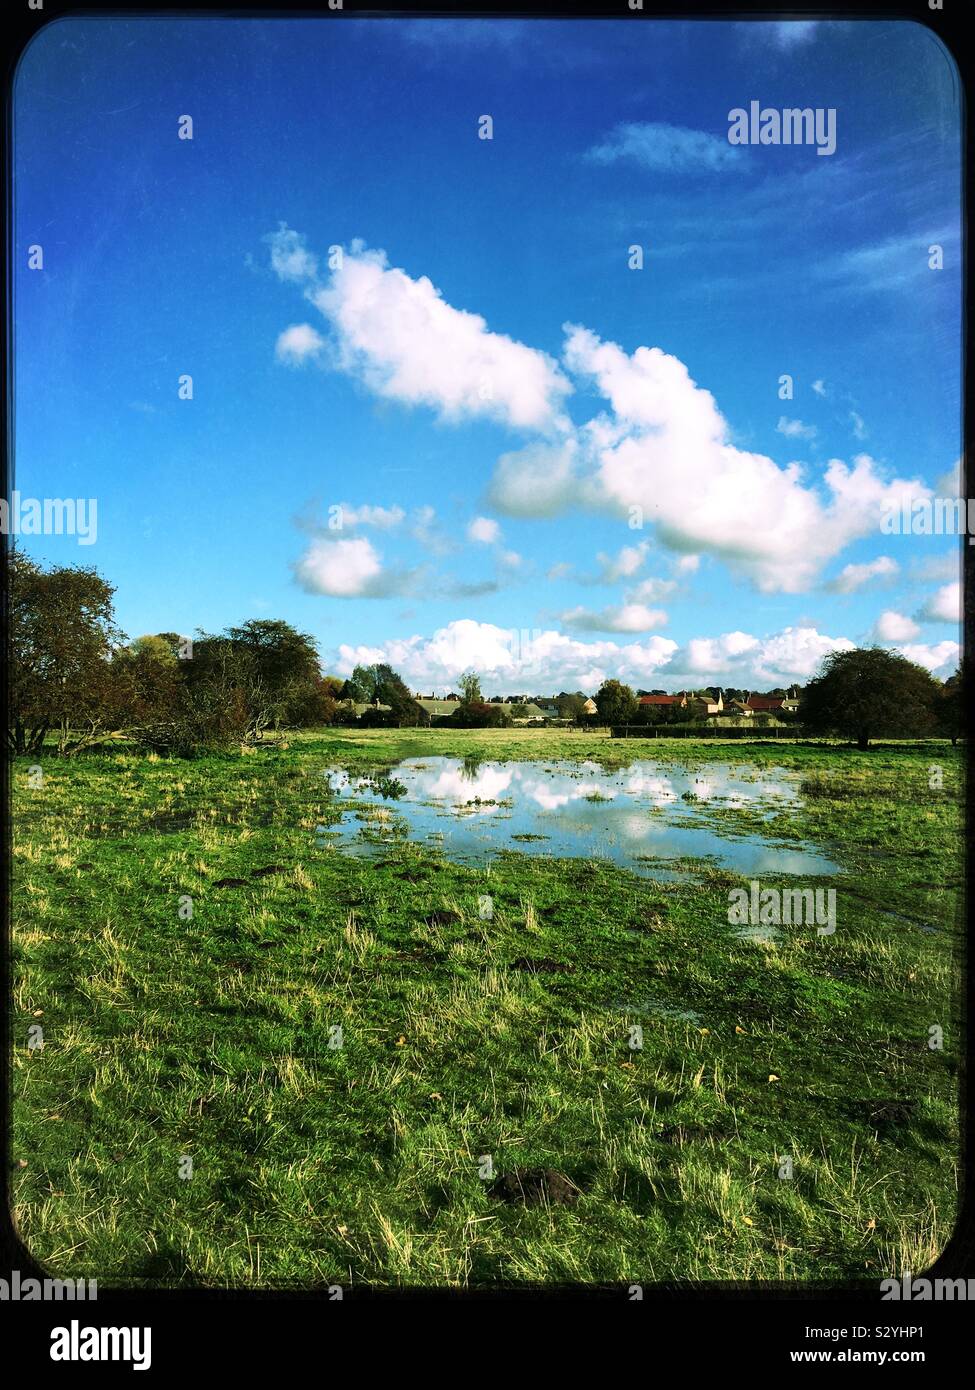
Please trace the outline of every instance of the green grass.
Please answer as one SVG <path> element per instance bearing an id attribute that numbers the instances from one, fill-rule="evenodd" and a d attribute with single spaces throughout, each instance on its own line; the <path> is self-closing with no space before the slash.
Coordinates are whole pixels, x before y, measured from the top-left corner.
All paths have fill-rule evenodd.
<path id="1" fill-rule="evenodd" d="M 962 756 L 947 745 L 871 749 L 678 741 L 613 741 L 591 731 L 323 731 L 253 755 L 182 762 L 113 753 L 45 763 L 44 787 L 30 789 L 26 762 L 16 765 L 13 914 L 16 1219 L 27 1246 L 52 1274 L 119 1283 L 262 1287 L 338 1284 L 481 1285 L 522 1282 L 867 1279 L 924 1269 L 944 1246 L 956 1217 Z M 505 854 L 492 869 L 458 866 L 430 849 L 397 841 L 379 861 L 348 858 L 315 833 L 338 816 L 319 775 L 328 764 L 387 770 L 402 756 L 494 756 L 784 766 L 801 774 L 807 795 L 766 822 L 747 810 L 699 809 L 727 832 L 816 845 L 842 864 L 835 936 L 797 928 L 772 945 L 740 940 L 727 922 L 728 889 L 744 882 L 733 873 L 697 864 L 694 882 L 656 883 L 606 863 Z M 477 1170 L 484 1154 L 497 1172 L 551 1165 L 582 1191 L 575 1207 L 513 1207 L 492 1199 Z M 944 790 L 929 790 L 929 765 L 944 768 Z M 492 895 L 494 920 L 480 920 L 478 898 Z M 943 1049 L 927 1047 L 931 1025 L 944 1028 Z M 40 1023 L 45 1047 L 30 1049 L 28 1029 Z M 643 1051 L 629 1048 L 631 1026 L 643 1027 Z M 192 920 L 180 918 L 181 895 L 192 898 Z M 179 1177 L 182 1156 L 193 1158 L 192 1179 Z M 344 1030 L 341 1050 L 328 1047 L 333 1027 Z M 777 1176 L 790 1155 L 794 1177 Z"/>

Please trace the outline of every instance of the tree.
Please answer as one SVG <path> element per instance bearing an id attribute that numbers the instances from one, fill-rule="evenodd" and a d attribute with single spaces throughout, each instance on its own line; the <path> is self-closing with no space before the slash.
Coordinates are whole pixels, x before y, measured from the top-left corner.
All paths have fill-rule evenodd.
<path id="1" fill-rule="evenodd" d="M 172 634 L 156 634 L 154 635 L 144 635 L 137 638 L 123 650 L 135 657 L 144 658 L 149 662 L 162 667 L 176 668 L 179 660 L 177 647 L 173 647 Z"/>
<path id="2" fill-rule="evenodd" d="M 225 636 L 245 657 L 241 670 L 249 666 L 252 683 L 261 687 L 275 730 L 283 724 L 302 726 L 321 722 L 321 678 L 317 645 L 311 635 L 300 633 L 284 620 L 249 620 L 241 626 L 227 629 Z"/>
<path id="3" fill-rule="evenodd" d="M 90 568 L 54 567 L 46 571 L 16 548 L 8 553 L 9 597 L 8 655 L 9 671 L 8 745 L 15 754 L 38 754 L 50 730 L 59 729 L 59 747 L 65 751 L 71 725 L 87 726 L 92 732 L 102 729 L 114 712 L 110 689 L 113 685 L 110 657 L 123 638 L 114 621 L 113 587 Z"/>
<path id="4" fill-rule="evenodd" d="M 963 731 L 964 721 L 963 680 L 961 670 L 956 670 L 954 674 L 947 678 L 942 686 L 938 703 L 938 719 L 939 731 L 945 736 L 950 738 L 954 747 Z"/>
<path id="5" fill-rule="evenodd" d="M 569 719 L 579 722 L 585 718 L 585 696 L 580 692 L 569 693 L 561 691 L 555 700 L 560 718 Z"/>
<path id="6" fill-rule="evenodd" d="M 391 723 L 397 726 L 424 724 L 428 722 L 428 717 L 400 676 L 386 662 L 373 666 L 357 666 L 341 690 L 341 699 L 367 705 L 383 704 L 389 707 L 389 716 L 385 718 L 370 717 L 370 723 Z"/>
<path id="7" fill-rule="evenodd" d="M 921 736 L 933 730 L 937 722 L 937 702 L 941 687 L 928 671 L 895 652 L 877 647 L 830 653 L 824 660 L 818 675 L 806 687 L 802 708 L 803 723 L 813 731 L 838 734 L 856 740 L 859 749 L 867 749 L 871 738 Z"/>
<path id="8" fill-rule="evenodd" d="M 511 726 L 510 706 L 479 701 L 467 703 L 462 700 L 444 722 L 451 726 L 462 728 L 498 728 Z"/>
<path id="9" fill-rule="evenodd" d="M 373 703 L 375 696 L 375 667 L 356 666 L 351 676 L 345 682 L 341 691 L 341 699 L 363 704 Z"/>
<path id="10" fill-rule="evenodd" d="M 319 724 L 335 718 L 337 680 L 321 677 L 315 640 L 281 620 L 253 620 L 216 635 L 202 633 L 194 643 L 191 657 L 183 658 L 184 640 L 176 633 L 145 634 L 127 645 L 113 618 L 113 587 L 91 569 L 55 568 L 46 571 L 15 549 L 9 555 L 10 594 L 8 663 L 10 672 L 9 747 L 18 754 L 38 754 L 50 734 L 56 731 L 58 752 L 68 753 L 119 738 L 153 749 L 187 755 L 259 738 L 268 726 Z"/>
<path id="11" fill-rule="evenodd" d="M 634 722 L 638 707 L 638 703 L 632 689 L 617 680 L 606 680 L 601 686 L 595 697 L 599 717 L 603 723 L 614 725 Z"/>
<path id="12" fill-rule="evenodd" d="M 277 704 L 276 693 L 263 677 L 255 653 L 244 644 L 233 640 L 228 633 L 215 634 L 201 633 L 193 640 L 193 656 L 183 663 L 189 706 L 202 720 L 201 732 L 211 730 L 219 742 L 230 741 L 235 728 L 241 741 L 255 742 L 261 740 L 265 730 L 274 723 Z M 221 711 L 234 712 L 229 724 L 221 717 Z M 197 723 L 195 715 L 190 721 L 191 726 Z"/>
<path id="13" fill-rule="evenodd" d="M 481 688 L 480 679 L 473 670 L 469 670 L 460 677 L 459 684 L 461 695 L 461 702 L 466 705 L 480 704 L 484 703 Z"/>

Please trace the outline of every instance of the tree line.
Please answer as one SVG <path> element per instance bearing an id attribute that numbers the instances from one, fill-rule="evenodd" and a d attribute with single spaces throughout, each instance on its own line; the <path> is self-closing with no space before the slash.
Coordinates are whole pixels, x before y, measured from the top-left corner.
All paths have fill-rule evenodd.
<path id="1" fill-rule="evenodd" d="M 831 653 L 825 657 L 816 676 L 800 692 L 800 708 L 795 714 L 776 713 L 775 721 L 799 727 L 805 733 L 838 736 L 856 742 L 858 747 L 867 748 L 871 739 L 884 738 L 949 737 L 954 744 L 963 732 L 962 676 L 959 670 L 942 682 L 922 667 L 898 653 L 878 646 Z M 641 705 L 632 688 L 616 680 L 607 680 L 594 697 L 600 722 L 616 727 L 692 722 L 696 715 L 680 706 Z M 770 717 L 755 713 L 748 722 L 758 725 L 772 723 Z"/>
<path id="2" fill-rule="evenodd" d="M 170 631 L 128 640 L 114 621 L 114 588 L 92 568 L 43 567 L 14 548 L 8 554 L 8 748 L 16 754 L 35 755 L 50 741 L 63 756 L 119 740 L 157 752 L 188 756 L 261 741 L 268 732 L 346 722 L 399 726 L 430 724 L 432 720 L 397 673 L 386 663 L 357 666 L 347 680 L 322 674 L 315 639 L 281 620 L 251 620 L 218 633 L 200 632 L 191 640 Z M 961 676 L 957 672 L 943 683 L 895 651 L 874 647 L 830 654 L 803 691 L 797 720 L 804 731 L 848 737 L 864 748 L 877 737 L 961 736 L 963 715 Z M 631 687 L 611 678 L 595 694 L 596 715 L 588 714 L 583 692 L 562 692 L 554 699 L 561 719 L 614 726 L 692 722 L 694 713 L 677 705 L 642 705 Z M 519 705 L 485 701 L 477 673 L 468 670 L 460 679 L 457 707 L 437 724 L 465 728 L 508 726 L 519 714 Z"/>
<path id="3" fill-rule="evenodd" d="M 152 751 L 188 755 L 261 740 L 268 730 L 332 722 L 343 682 L 321 674 L 315 641 L 281 620 L 253 620 L 216 634 L 201 632 L 191 641 L 173 632 L 142 636 L 129 643 L 117 626 L 114 613 L 114 587 L 92 569 L 56 567 L 46 570 L 16 549 L 8 554 L 8 746 L 14 754 L 38 754 L 49 739 L 64 756 L 110 742 L 125 741 Z"/>

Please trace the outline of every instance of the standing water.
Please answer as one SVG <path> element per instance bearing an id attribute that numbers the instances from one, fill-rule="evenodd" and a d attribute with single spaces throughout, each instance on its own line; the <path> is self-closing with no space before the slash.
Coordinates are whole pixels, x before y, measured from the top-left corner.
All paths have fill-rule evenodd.
<path id="1" fill-rule="evenodd" d="M 748 808 L 769 821 L 781 807 L 800 801 L 797 775 L 784 771 L 710 764 L 704 772 L 645 760 L 612 770 L 592 761 L 510 762 L 434 757 L 407 760 L 373 775 L 332 768 L 323 775 L 342 815 L 335 825 L 319 827 L 322 838 L 331 837 L 348 853 L 381 854 L 383 846 L 405 838 L 437 848 L 454 861 L 484 863 L 503 850 L 562 858 L 608 859 L 640 874 L 660 878 L 678 876 L 666 867 L 666 860 L 698 859 L 748 875 L 777 874 L 827 875 L 838 871 L 838 865 L 812 850 L 767 842 L 761 835 L 722 830 L 713 812 Z"/>

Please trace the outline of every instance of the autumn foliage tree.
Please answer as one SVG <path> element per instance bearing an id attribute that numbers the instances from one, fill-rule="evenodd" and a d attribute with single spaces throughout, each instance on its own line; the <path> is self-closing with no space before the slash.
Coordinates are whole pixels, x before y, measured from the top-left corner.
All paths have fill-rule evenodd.
<path id="1" fill-rule="evenodd" d="M 57 732 L 60 747 L 67 746 L 72 728 L 93 733 L 106 727 L 119 714 L 120 692 L 109 661 L 122 636 L 114 623 L 113 587 L 92 569 L 55 567 L 46 571 L 22 552 L 13 548 L 7 556 L 9 587 L 8 632 L 8 746 L 16 754 L 37 754 L 52 731 Z"/>
<path id="2" fill-rule="evenodd" d="M 62 755 L 118 739 L 156 750 L 187 755 L 260 740 L 268 729 L 329 723 L 335 714 L 337 682 L 321 676 L 315 640 L 280 620 L 254 620 L 216 634 L 201 633 L 192 643 L 171 632 L 141 636 L 128 644 L 114 621 L 113 587 L 91 569 L 57 567 L 45 570 L 16 549 L 9 554 L 9 677 L 8 746 L 17 754 L 36 755 L 53 736 Z"/>

